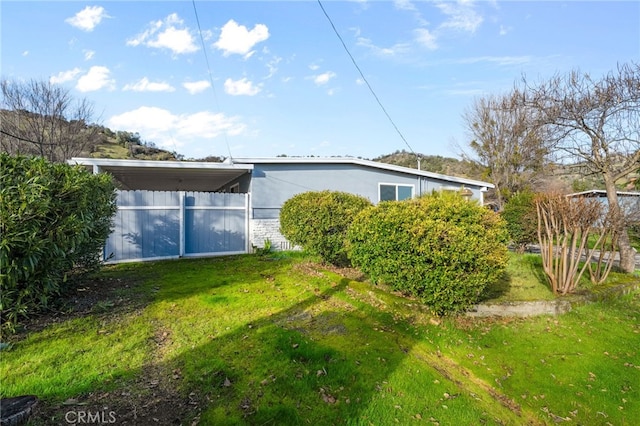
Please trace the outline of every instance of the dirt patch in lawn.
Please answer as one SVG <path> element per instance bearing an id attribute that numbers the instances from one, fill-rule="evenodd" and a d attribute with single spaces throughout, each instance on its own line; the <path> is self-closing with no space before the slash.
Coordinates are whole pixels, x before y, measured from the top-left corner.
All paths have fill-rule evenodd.
<path id="1" fill-rule="evenodd" d="M 185 395 L 178 389 L 182 378 L 180 370 L 172 370 L 161 363 L 155 363 L 151 359 L 134 378 L 116 384 L 107 391 L 99 391 L 74 396 L 62 402 L 39 400 L 30 417 L 30 426 L 93 423 L 127 425 L 161 425 L 198 424 L 201 401 L 195 394 Z M 92 315 L 110 317 L 142 311 L 152 298 L 151 293 L 143 288 L 141 281 L 123 278 L 84 279 L 77 287 L 62 299 L 55 309 L 33 317 L 22 324 L 17 333 L 9 338 L 9 343 L 24 339 L 28 334 L 40 331 L 48 327 L 68 320 Z M 158 347 L 160 353 L 163 346 L 170 342 L 171 335 L 158 329 L 152 340 Z"/>

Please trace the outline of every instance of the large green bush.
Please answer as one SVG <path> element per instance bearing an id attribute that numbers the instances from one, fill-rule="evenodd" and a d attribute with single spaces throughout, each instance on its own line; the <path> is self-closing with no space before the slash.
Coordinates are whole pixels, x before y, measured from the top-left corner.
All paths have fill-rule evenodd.
<path id="1" fill-rule="evenodd" d="M 280 213 L 280 229 L 283 236 L 292 243 L 301 246 L 310 253 L 319 255 L 327 262 L 340 266 L 345 266 L 349 264 L 345 246 L 346 231 L 354 218 L 360 211 L 372 205 L 370 201 L 363 197 L 349 193 L 334 191 L 311 191 L 295 195 L 284 203 Z"/>
<path id="2" fill-rule="evenodd" d="M 529 244 L 537 242 L 537 218 L 535 202 L 534 200 L 535 196 L 532 192 L 527 191 L 514 194 L 506 203 L 501 213 L 506 222 L 507 228 L 511 241 L 519 252 L 523 252 L 527 244 Z"/>
<path id="3" fill-rule="evenodd" d="M 364 211 L 356 217 L 348 233 L 349 255 L 353 265 L 358 267 L 375 282 L 383 282 L 402 292 L 419 298 L 438 315 L 467 309 L 476 302 L 487 285 L 499 278 L 507 264 L 507 233 L 502 219 L 495 213 L 461 197 L 457 194 L 436 193 L 422 198 L 397 202 L 385 202 Z"/>
<path id="4" fill-rule="evenodd" d="M 111 230 L 111 220 L 117 208 L 115 202 L 116 192 L 110 177 L 106 175 L 93 175 L 82 167 L 50 163 L 44 159 L 33 157 L 15 157 L 0 153 L 0 309 L 3 325 L 11 328 L 20 317 L 48 306 L 66 287 L 75 273 L 94 269 L 99 265 L 101 250 Z"/>

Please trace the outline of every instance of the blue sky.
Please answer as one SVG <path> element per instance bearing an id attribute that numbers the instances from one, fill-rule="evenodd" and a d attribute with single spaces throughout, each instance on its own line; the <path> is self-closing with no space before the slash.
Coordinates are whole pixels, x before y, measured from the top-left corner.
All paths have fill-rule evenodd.
<path id="1" fill-rule="evenodd" d="M 48 80 L 68 88 L 74 97 L 87 99 L 94 104 L 96 121 L 113 129 L 138 132 L 144 140 L 194 159 L 212 155 L 243 157 L 266 157 L 279 155 L 352 156 L 371 158 L 400 149 L 409 149 L 364 82 L 317 1 L 194 1 L 166 1 L 2 1 L 0 5 L 1 27 L 1 76 L 13 80 Z M 617 63 L 640 60 L 640 2 L 634 1 L 339 1 L 325 0 L 321 2 L 354 59 L 409 146 L 416 152 L 453 157 L 469 142 L 461 116 L 476 97 L 506 91 L 523 75 L 534 82 L 575 68 L 599 76 L 615 68 Z"/>

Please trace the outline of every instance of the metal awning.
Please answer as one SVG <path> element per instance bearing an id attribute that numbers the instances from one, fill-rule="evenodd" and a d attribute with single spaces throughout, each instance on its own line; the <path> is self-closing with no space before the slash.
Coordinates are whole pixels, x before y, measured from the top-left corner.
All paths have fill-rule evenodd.
<path id="1" fill-rule="evenodd" d="M 201 162 L 173 161 L 127 160 L 88 158 L 73 158 L 67 163 L 83 165 L 94 172 L 106 172 L 113 176 L 115 182 L 119 189 L 128 190 L 177 191 L 191 191 L 216 192 L 229 183 L 252 171 L 253 164 L 236 164 Z"/>

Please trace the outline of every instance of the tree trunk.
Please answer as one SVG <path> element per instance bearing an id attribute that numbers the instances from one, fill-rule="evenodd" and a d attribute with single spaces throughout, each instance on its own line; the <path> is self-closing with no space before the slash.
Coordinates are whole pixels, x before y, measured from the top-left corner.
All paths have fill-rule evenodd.
<path id="1" fill-rule="evenodd" d="M 621 208 L 618 199 L 615 183 L 611 177 L 605 173 L 604 178 L 606 189 L 609 209 L 618 217 L 623 219 L 616 221 L 617 231 L 619 235 L 618 244 L 618 250 L 620 262 L 620 268 L 627 273 L 633 273 L 635 270 L 635 259 L 636 251 L 631 245 L 626 224 L 626 220 L 624 220 L 624 213 Z"/>

